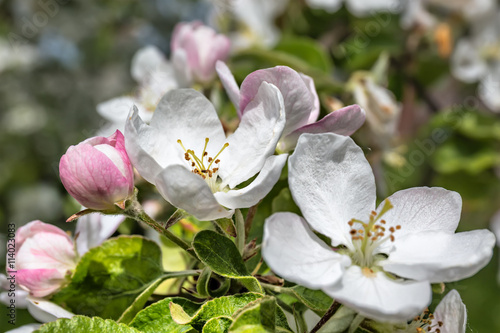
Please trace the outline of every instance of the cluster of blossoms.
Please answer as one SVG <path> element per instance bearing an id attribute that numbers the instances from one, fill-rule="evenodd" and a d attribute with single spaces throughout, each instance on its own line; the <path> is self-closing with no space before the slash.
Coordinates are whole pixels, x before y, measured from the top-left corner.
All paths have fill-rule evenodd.
<path id="1" fill-rule="evenodd" d="M 379 324 L 379 332 L 465 332 L 466 309 L 456 291 L 449 292 L 432 315 L 427 308 L 432 300 L 432 284 L 453 282 L 472 276 L 489 262 L 495 242 L 495 236 L 486 229 L 456 233 L 461 213 L 461 198 L 458 193 L 441 188 L 418 187 L 396 192 L 376 206 L 376 192 L 373 171 L 362 150 L 349 136 L 362 126 L 366 118 L 375 128 L 388 127 L 383 133 L 393 132 L 400 109 L 390 92 L 379 85 L 368 75 L 351 78 L 350 88 L 359 104 L 338 109 L 320 119 L 320 103 L 313 79 L 286 66 L 279 66 L 252 72 L 238 85 L 228 66 L 223 61 L 229 54 L 229 39 L 198 23 L 179 25 L 173 34 L 171 58 L 168 62 L 156 48 L 149 47 L 138 52 L 132 63 L 132 76 L 141 84 L 137 94 L 108 101 L 98 106 L 99 112 L 112 120 L 114 133 L 109 137 L 93 137 L 69 148 L 60 161 L 60 176 L 65 189 L 85 208 L 70 219 L 79 218 L 75 239 L 56 227 L 35 220 L 16 231 L 17 284 L 29 293 L 32 303 L 45 304 L 40 298 L 48 298 L 70 282 L 79 258 L 91 247 L 97 246 L 114 233 L 124 215 L 151 224 L 139 207 L 134 187 L 134 168 L 141 177 L 153 185 L 168 203 L 201 221 L 229 220 L 239 209 L 254 207 L 269 194 L 282 175 L 282 171 L 288 159 L 287 177 L 291 194 L 303 216 L 285 212 L 275 213 L 265 220 L 261 256 L 274 273 L 290 282 L 315 290 L 320 290 L 342 305 Z M 187 87 L 204 88 L 215 79 L 217 73 L 240 119 L 238 127 L 231 134 L 225 129 L 213 104 L 203 93 Z M 341 2 L 310 1 L 313 6 L 327 5 L 331 11 Z M 96 212 L 113 216 L 109 222 L 88 214 Z M 72 317 L 71 313 L 57 307 L 57 317 Z M 356 8 L 357 1 L 347 1 L 348 7 Z"/>

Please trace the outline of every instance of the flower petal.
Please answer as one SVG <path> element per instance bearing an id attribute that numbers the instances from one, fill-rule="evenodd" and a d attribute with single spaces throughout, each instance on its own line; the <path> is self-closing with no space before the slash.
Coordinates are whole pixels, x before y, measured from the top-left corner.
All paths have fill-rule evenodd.
<path id="1" fill-rule="evenodd" d="M 287 135 L 296 129 L 301 127 L 307 124 L 311 114 L 315 112 L 315 96 L 317 99 L 317 94 L 312 94 L 309 87 L 297 71 L 285 66 L 277 66 L 273 68 L 258 70 L 248 75 L 242 83 L 240 91 L 240 111 L 243 115 L 250 110 L 246 107 L 255 97 L 262 83 L 265 82 L 275 85 L 279 90 L 283 96 L 284 104 L 286 115 L 286 124 L 282 135 Z"/>
<path id="2" fill-rule="evenodd" d="M 388 258 L 379 263 L 385 270 L 403 277 L 418 280 L 426 280 L 433 283 L 457 281 L 472 276 L 485 266 L 491 259 L 495 242 L 495 237 L 490 231 L 483 229 L 453 234 L 443 231 L 426 231 L 404 236 L 395 245 L 395 249 L 390 253 Z"/>
<path id="3" fill-rule="evenodd" d="M 134 79 L 138 82 L 142 82 L 147 81 L 151 77 L 153 73 L 157 71 L 162 67 L 168 67 L 168 63 L 164 55 L 157 47 L 152 45 L 149 45 L 138 50 L 134 55 L 132 60 L 131 69 L 131 74 Z"/>
<path id="4" fill-rule="evenodd" d="M 319 289 L 334 284 L 340 279 L 345 266 L 350 265 L 350 260 L 347 256 L 341 255 L 332 250 L 311 231 L 304 220 L 296 214 L 290 213 L 277 213 L 265 220 L 262 250 L 262 254 L 266 262 L 273 271 L 284 278 L 292 282 L 314 289 Z"/>
<path id="5" fill-rule="evenodd" d="M 482 78 L 478 87 L 478 92 L 479 96 L 486 106 L 491 110 L 495 112 L 500 112 L 500 94 L 498 93 L 500 90 L 500 64 L 490 69 L 484 78 Z"/>
<path id="6" fill-rule="evenodd" d="M 184 210 L 195 217 L 200 220 L 212 220 L 232 216 L 233 210 L 227 210 L 218 203 L 208 185 L 200 176 L 193 173 L 182 166 L 174 165 L 166 168 L 157 175 L 155 184 L 163 197 L 173 205 Z"/>
<path id="7" fill-rule="evenodd" d="M 443 231 L 449 233 L 454 233 L 458 225 L 460 219 L 462 202 L 460 195 L 456 192 L 447 190 L 439 187 L 417 187 L 399 191 L 385 199 L 390 201 L 394 207 L 387 212 L 382 218 L 386 221 L 386 227 L 400 225 L 401 229 L 396 231 L 395 236 L 399 238 L 407 234 L 423 231 Z M 377 209 L 378 213 L 385 204 L 382 202 Z"/>
<path id="8" fill-rule="evenodd" d="M 341 244 L 351 247 L 352 245 L 348 222 L 353 218 L 362 219 L 366 218 L 375 205 L 375 183 L 371 168 L 364 156 L 363 152 L 350 138 L 330 133 L 322 134 L 304 134 L 300 137 L 296 148 L 289 160 L 289 184 L 294 200 L 300 208 L 303 215 L 312 228 L 331 238 L 333 247 Z"/>
<path id="9" fill-rule="evenodd" d="M 233 190 L 226 192 L 216 192 L 214 195 L 218 202 L 226 207 L 234 209 L 239 208 L 245 208 L 250 207 L 256 204 L 269 193 L 278 180 L 281 174 L 281 171 L 288 157 L 285 153 L 281 155 L 273 155 L 268 157 L 263 167 L 254 181 L 243 189 Z"/>
<path id="10" fill-rule="evenodd" d="M 235 107 L 237 111 L 239 117 L 241 118 L 242 115 L 239 108 L 240 98 L 240 93 L 239 88 L 233 75 L 228 67 L 225 63 L 221 61 L 217 61 L 216 66 L 216 70 L 219 77 L 222 83 L 229 98 Z"/>
<path id="11" fill-rule="evenodd" d="M 41 324 L 37 324 L 33 323 L 34 324 L 27 324 L 19 327 L 12 330 L 7 331 L 4 333 L 30 333 L 35 331 L 40 328 Z"/>
<path id="12" fill-rule="evenodd" d="M 224 182 L 232 188 L 253 176 L 260 171 L 268 157 L 273 154 L 286 122 L 282 95 L 275 86 L 263 81 L 255 98 L 249 103 L 238 128 L 227 140 L 229 145 L 220 156 L 221 160 L 219 174 Z"/>
<path id="13" fill-rule="evenodd" d="M 43 323 L 51 322 L 56 320 L 59 318 L 72 318 L 75 314 L 68 311 L 59 306 L 54 303 L 41 298 L 28 297 L 28 310 L 33 317 L 37 320 Z"/>
<path id="14" fill-rule="evenodd" d="M 151 126 L 164 133 L 166 141 L 162 141 L 162 146 L 173 146 L 178 155 L 183 161 L 184 151 L 177 141 L 181 140 L 186 149 L 192 149 L 196 153 L 201 155 L 204 147 L 206 137 L 210 140 L 207 148 L 208 156 L 214 156 L 222 147 L 226 139 L 224 131 L 218 116 L 211 102 L 199 92 L 193 89 L 177 89 L 168 92 L 160 101 L 151 121 Z"/>
<path id="15" fill-rule="evenodd" d="M 75 240 L 80 257 L 93 247 L 98 246 L 115 232 L 121 223 L 125 220 L 125 216 L 121 215 L 105 215 L 97 213 L 93 213 L 82 216 L 78 220 L 75 231 Z"/>
<path id="16" fill-rule="evenodd" d="M 301 73 L 299 73 L 300 76 L 303 80 L 310 93 L 313 98 L 313 107 L 310 114 L 308 119 L 307 122 L 309 124 L 316 122 L 319 116 L 320 112 L 320 103 L 315 86 L 314 81 L 311 77 L 305 74 Z"/>
<path id="17" fill-rule="evenodd" d="M 451 66 L 452 74 L 457 78 L 462 81 L 469 83 L 475 82 L 484 76 L 488 71 L 487 63 L 483 59 L 482 60 L 478 50 L 481 49 L 471 41 L 467 39 L 462 39 L 457 44 L 451 59 Z"/>
<path id="18" fill-rule="evenodd" d="M 318 133 L 333 133 L 346 136 L 349 136 L 362 126 L 365 120 L 365 111 L 357 105 L 351 105 L 333 112 L 329 114 L 317 122 L 306 125 L 294 131 L 280 140 L 278 144 L 278 150 L 284 152 L 292 150 L 296 146 L 299 136 L 304 133 L 309 133 L 313 134 Z"/>
<path id="19" fill-rule="evenodd" d="M 124 125 L 127 119 L 130 109 L 134 106 L 135 101 L 132 97 L 126 96 L 121 96 L 98 104 L 96 108 L 98 113 L 103 117 L 108 120 L 114 123 L 122 124 Z"/>
<path id="20" fill-rule="evenodd" d="M 155 176 L 163 169 L 162 165 L 169 165 L 175 158 L 175 154 L 169 158 L 168 154 L 165 154 L 165 150 L 169 148 L 165 144 L 166 139 L 164 134 L 155 128 L 148 125 L 139 117 L 137 107 L 134 106 L 127 120 L 125 128 L 125 142 L 126 150 L 130 160 L 141 176 L 149 182 L 154 183 Z"/>
<path id="21" fill-rule="evenodd" d="M 322 289 L 327 294 L 339 302 L 357 311 L 363 316 L 376 320 L 388 322 L 399 322 L 411 319 L 422 312 L 431 301 L 432 294 L 429 282 L 419 282 L 396 280 L 388 278 L 384 272 L 377 272 L 365 271 L 369 268 L 362 268 L 358 266 L 352 266 L 347 269 L 339 283 Z"/>
<path id="22" fill-rule="evenodd" d="M 464 303 L 463 303 L 459 294 L 454 288 L 443 298 L 436 308 L 434 312 L 434 323 L 441 322 L 443 323 L 440 329 L 441 333 L 466 333 L 467 313 L 466 308 Z"/>

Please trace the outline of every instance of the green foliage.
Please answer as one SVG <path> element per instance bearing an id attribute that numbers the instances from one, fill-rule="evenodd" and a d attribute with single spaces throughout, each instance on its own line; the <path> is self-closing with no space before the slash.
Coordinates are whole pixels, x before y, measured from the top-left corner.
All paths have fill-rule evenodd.
<path id="1" fill-rule="evenodd" d="M 193 240 L 193 247 L 199 259 L 214 272 L 222 276 L 237 280 L 243 284 L 248 290 L 261 293 L 262 289 L 257 279 L 250 275 L 236 246 L 230 239 L 213 231 L 205 230 L 198 233 Z"/>
<path id="2" fill-rule="evenodd" d="M 189 325 L 182 325 L 175 322 L 172 318 L 170 310 L 170 303 L 177 304 L 182 307 L 183 311 L 189 314 L 194 314 L 201 305 L 180 297 L 173 298 L 166 298 L 153 304 L 139 312 L 135 317 L 130 324 L 130 326 L 137 329 L 142 332 L 149 333 L 178 333 L 189 332 L 193 328 Z"/>
<path id="3" fill-rule="evenodd" d="M 37 330 L 34 332 L 41 333 L 86 333 L 90 332 L 109 333 L 140 333 L 135 328 L 129 327 L 123 324 L 119 324 L 114 321 L 107 319 L 107 320 L 97 317 L 90 318 L 85 316 L 75 316 L 71 319 L 63 318 L 43 325 Z"/>
<path id="4" fill-rule="evenodd" d="M 77 314 L 107 318 L 116 319 L 152 284 L 156 283 L 163 273 L 161 261 L 161 251 L 156 243 L 139 236 L 121 236 L 104 242 L 101 246 L 92 249 L 81 258 L 72 277 L 71 283 L 53 296 L 52 301 L 67 308 Z"/>

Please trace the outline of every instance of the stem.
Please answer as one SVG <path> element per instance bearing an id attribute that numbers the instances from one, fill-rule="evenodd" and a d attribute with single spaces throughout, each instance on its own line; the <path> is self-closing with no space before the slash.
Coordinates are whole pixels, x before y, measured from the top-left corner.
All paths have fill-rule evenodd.
<path id="1" fill-rule="evenodd" d="M 319 331 L 329 320 L 337 311 L 340 308 L 341 304 L 335 301 L 334 301 L 330 308 L 327 311 L 317 324 L 310 332 L 311 333 L 315 333 Z"/>
<path id="2" fill-rule="evenodd" d="M 130 217 L 138 221 L 144 222 L 161 234 L 186 251 L 188 254 L 196 259 L 198 259 L 194 251 L 188 243 L 177 236 L 168 230 L 163 227 L 157 222 L 143 211 L 142 208 L 135 211 L 136 214 L 126 214 Z"/>
<path id="3" fill-rule="evenodd" d="M 295 306 L 295 304 L 292 309 L 293 309 L 293 314 L 297 328 L 297 332 L 300 333 L 307 333 L 307 325 L 304 318 L 303 313 L 296 311 Z"/>
<path id="4" fill-rule="evenodd" d="M 359 314 L 354 318 L 354 319 L 351 324 L 349 328 L 348 333 L 354 333 L 360 325 L 365 318 Z"/>
<path id="5" fill-rule="evenodd" d="M 186 270 L 182 271 L 178 271 L 168 272 L 166 271 L 162 277 L 163 279 L 178 278 L 188 277 L 191 276 L 198 275 L 200 274 L 200 270 Z"/>

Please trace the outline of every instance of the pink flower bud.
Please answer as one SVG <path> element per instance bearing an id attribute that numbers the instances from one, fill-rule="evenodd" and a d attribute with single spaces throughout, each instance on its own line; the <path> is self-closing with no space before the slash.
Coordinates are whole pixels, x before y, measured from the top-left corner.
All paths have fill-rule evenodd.
<path id="1" fill-rule="evenodd" d="M 215 75 L 215 65 L 218 60 L 224 61 L 228 56 L 230 48 L 230 40 L 225 36 L 221 34 L 217 34 L 216 31 L 198 21 L 188 23 L 183 22 L 176 25 L 171 42 L 172 59 L 177 72 L 181 72 L 186 81 L 196 81 L 202 83 L 206 83 L 212 80 Z"/>
<path id="2" fill-rule="evenodd" d="M 58 289 L 66 282 L 66 278 L 76 266 L 78 258 L 71 238 L 62 230 L 55 226 L 38 221 L 33 221 L 18 229 L 15 236 L 16 246 L 16 260 L 15 267 L 17 271 L 15 274 L 17 283 L 28 291 L 35 297 L 44 297 L 54 292 Z M 7 275 L 13 269 L 8 265 L 7 270 Z"/>
<path id="3" fill-rule="evenodd" d="M 119 203 L 131 196 L 133 192 L 133 169 L 125 149 L 123 134 L 117 130 L 110 138 L 98 137 L 90 138 L 75 146 L 71 146 L 61 158 L 59 166 L 61 181 L 68 192 L 79 202 L 84 206 L 91 209 L 100 210 L 114 209 L 114 203 Z"/>

